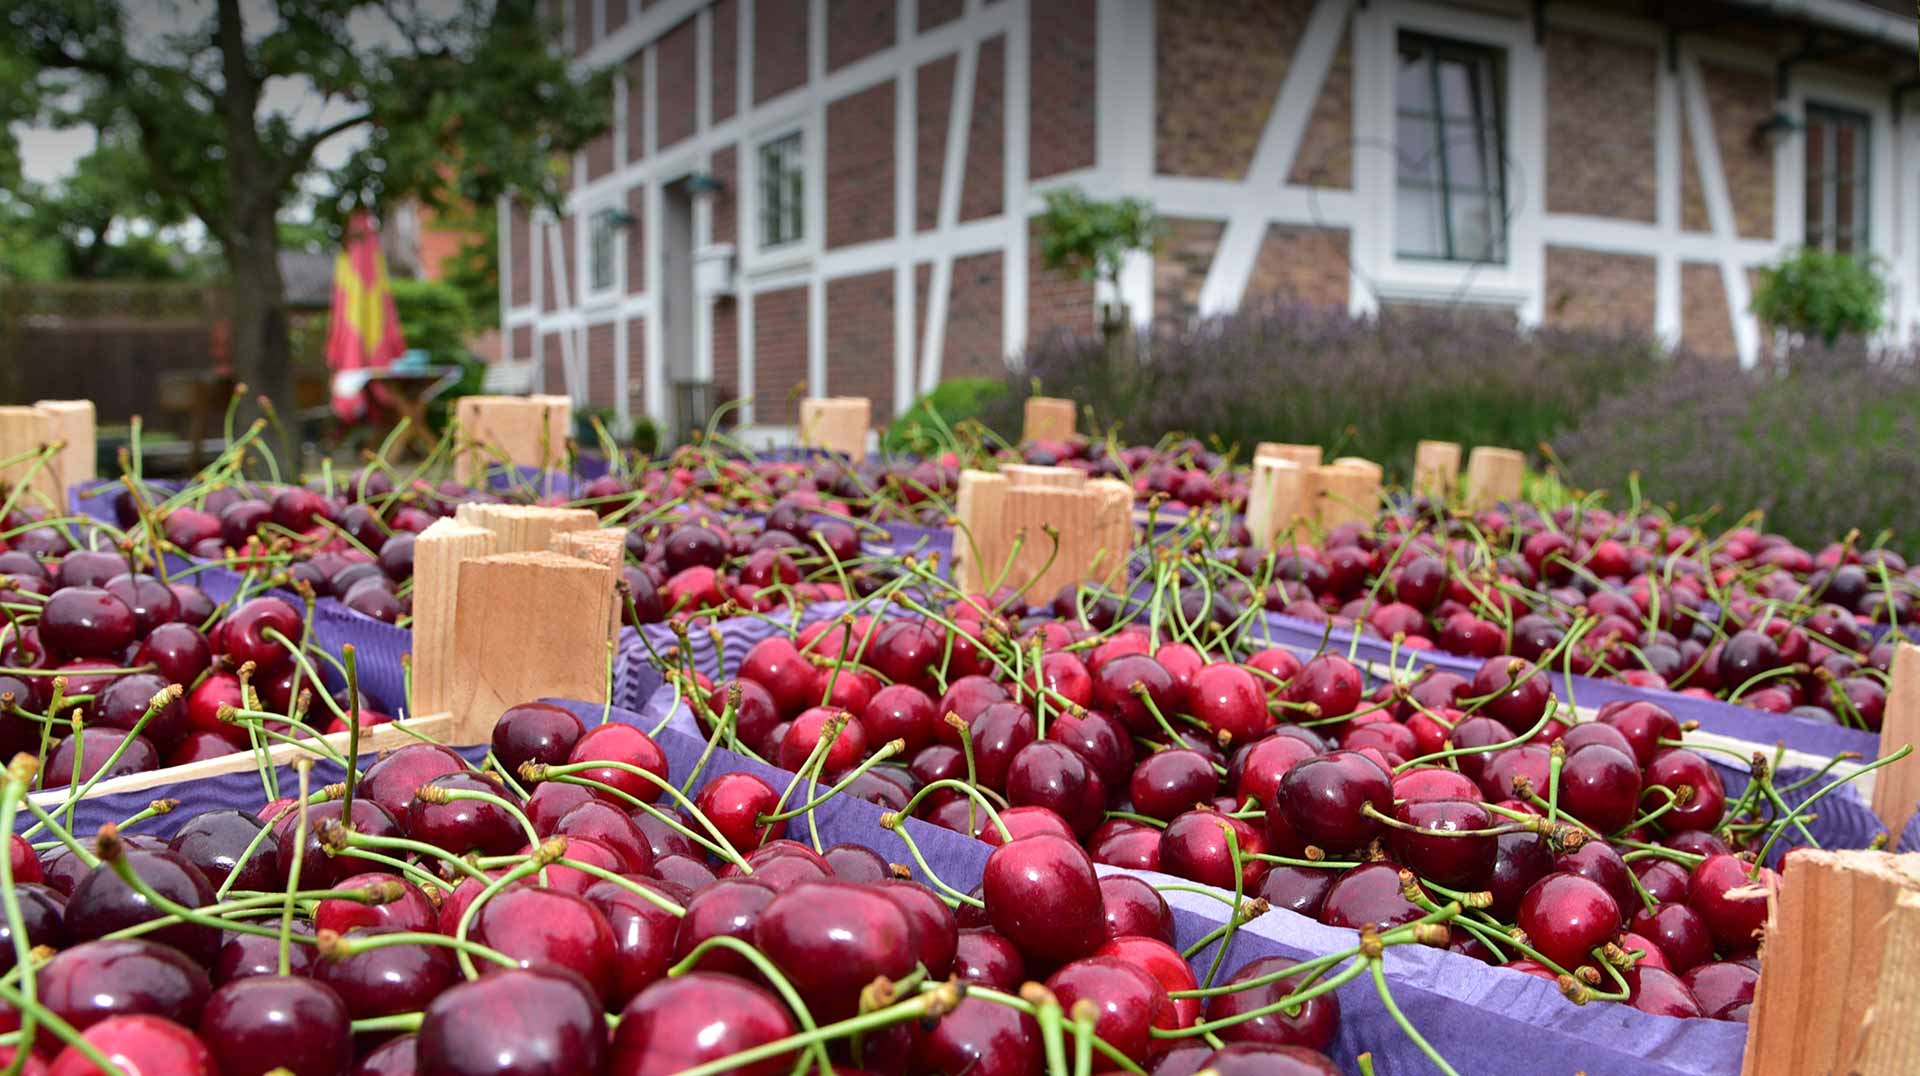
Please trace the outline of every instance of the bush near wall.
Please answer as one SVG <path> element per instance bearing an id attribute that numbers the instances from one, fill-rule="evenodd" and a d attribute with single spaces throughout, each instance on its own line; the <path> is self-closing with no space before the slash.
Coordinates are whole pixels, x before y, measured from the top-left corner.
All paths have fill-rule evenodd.
<path id="1" fill-rule="evenodd" d="M 1617 504 L 1636 471 L 1646 498 L 1685 514 L 1714 512 L 1714 522 L 1725 527 L 1751 508 L 1765 511 L 1765 526 L 1801 542 L 1821 544 L 1859 527 L 1862 547 L 1876 543 L 1882 531 L 1892 531 L 1891 546 L 1911 557 L 1920 552 L 1920 364 L 1912 354 L 1878 353 L 1844 343 L 1837 348 L 1803 347 L 1778 362 L 1749 372 L 1727 363 L 1682 357 L 1652 379 L 1599 404 L 1551 443 L 1568 479 L 1582 487 L 1615 490 Z"/>
<path id="2" fill-rule="evenodd" d="M 1157 330 L 1144 342 L 1139 363 L 1112 363 L 1097 339 L 1056 336 L 1036 343 L 1010 378 L 1010 393 L 989 411 L 995 429 L 1018 434 L 1021 400 L 1033 393 L 1069 397 L 1090 406 L 1101 427 L 1116 426 L 1126 441 L 1151 440 L 1178 431 L 1239 448 L 1244 461 L 1259 441 L 1320 443 L 1333 455 L 1365 455 L 1404 479 L 1419 439 L 1511 446 L 1531 452 L 1602 400 L 1651 377 L 1665 360 L 1657 341 L 1642 334 L 1543 329 L 1523 332 L 1508 318 L 1456 309 L 1410 308 L 1357 319 L 1338 311 L 1276 303 Z"/>

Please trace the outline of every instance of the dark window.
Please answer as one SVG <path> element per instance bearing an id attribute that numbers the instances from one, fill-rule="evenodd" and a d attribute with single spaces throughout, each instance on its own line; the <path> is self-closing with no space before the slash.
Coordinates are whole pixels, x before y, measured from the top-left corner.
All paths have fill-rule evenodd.
<path id="1" fill-rule="evenodd" d="M 1806 109 L 1805 146 L 1805 241 L 1808 246 L 1845 253 L 1868 250 L 1869 244 L 1868 211 L 1869 204 L 1870 120 L 1865 114 L 1811 104 Z"/>
<path id="2" fill-rule="evenodd" d="M 1502 51 L 1404 32 L 1400 37 L 1396 101 L 1396 249 L 1401 256 L 1461 261 L 1504 261 L 1506 204 L 1504 176 Z"/>
<path id="3" fill-rule="evenodd" d="M 794 132 L 764 143 L 759 147 L 760 244 L 763 249 L 772 249 L 798 240 L 804 235 L 802 138 L 800 132 Z"/>

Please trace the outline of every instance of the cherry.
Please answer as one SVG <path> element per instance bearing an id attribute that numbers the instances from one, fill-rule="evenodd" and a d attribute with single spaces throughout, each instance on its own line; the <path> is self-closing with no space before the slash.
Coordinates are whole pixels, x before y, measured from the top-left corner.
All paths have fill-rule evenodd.
<path id="1" fill-rule="evenodd" d="M 1008 802 L 1016 808 L 1034 806 L 1046 808 L 1063 819 L 1076 836 L 1090 835 L 1103 819 L 1106 798 L 1104 784 L 1083 758 L 1068 746 L 1051 740 L 1029 743 L 1016 753 L 1008 766 L 1005 785 Z"/>
<path id="2" fill-rule="evenodd" d="M 26 882 L 15 885 L 25 937 L 29 947 L 45 946 L 56 950 L 66 944 L 66 933 L 63 921 L 64 899 L 56 890 L 41 884 Z M 11 924 L 0 917 L 0 973 L 11 971 L 16 965 Z"/>
<path id="3" fill-rule="evenodd" d="M 1630 753 L 1596 742 L 1566 757 L 1560 775 L 1559 802 L 1564 809 L 1604 835 L 1624 829 L 1637 816 L 1642 772 Z"/>
<path id="4" fill-rule="evenodd" d="M 861 845 L 848 843 L 830 846 L 821 854 L 829 866 L 832 876 L 841 880 L 860 883 L 874 883 L 888 880 L 894 877 L 889 863 L 877 853 Z"/>
<path id="5" fill-rule="evenodd" d="M 309 806 L 307 840 L 303 847 L 297 841 L 298 811 L 290 812 L 275 825 L 275 835 L 279 840 L 276 863 L 280 877 L 289 877 L 296 855 L 301 862 L 301 888 L 328 888 L 357 870 L 364 861 L 349 857 L 329 855 L 324 847 L 322 831 L 328 828 L 327 823 L 341 823 L 344 803 L 336 800 Z M 355 797 L 347 827 L 355 832 L 375 836 L 398 837 L 402 830 L 383 807 L 367 798 Z"/>
<path id="6" fill-rule="evenodd" d="M 763 640 L 752 647 L 741 661 L 738 674 L 741 678 L 753 681 L 765 689 L 775 703 L 780 717 L 791 718 L 821 701 L 814 678 L 814 670 L 801 655 L 793 643 L 786 638 L 775 636 Z"/>
<path id="7" fill-rule="evenodd" d="M 1139 968 L 1154 978 L 1166 993 L 1198 990 L 1198 983 L 1194 971 L 1176 949 L 1168 942 L 1153 938 L 1139 937 L 1111 939 L 1096 952 L 1095 958 L 1115 958 Z M 1169 996 L 1173 1027 L 1188 1027 L 1200 1018 L 1202 1007 L 1201 999 L 1191 997 L 1174 999 Z"/>
<path id="8" fill-rule="evenodd" d="M 1160 893 L 1142 879 L 1130 875 L 1112 874 L 1100 878 L 1099 885 L 1104 911 L 1106 937 L 1110 940 L 1125 937 L 1147 937 L 1170 943 L 1174 940 L 1174 924 L 1171 910 Z"/>
<path id="9" fill-rule="evenodd" d="M 1180 704 L 1183 700 L 1172 676 L 1157 660 L 1143 653 L 1128 653 L 1106 661 L 1093 670 L 1093 699 L 1098 709 L 1115 716 L 1135 735 L 1152 735 L 1159 732 L 1159 725 L 1135 690 L 1143 690 L 1163 716 L 1184 708 Z"/>
<path id="10" fill-rule="evenodd" d="M 1499 722 L 1513 732 L 1522 732 L 1535 725 L 1545 711 L 1551 696 L 1549 677 L 1530 662 L 1521 658 L 1494 657 L 1484 662 L 1470 682 L 1467 692 L 1470 697 L 1492 696 L 1481 709 L 1481 713 Z"/>
<path id="11" fill-rule="evenodd" d="M 418 1070 L 417 1051 L 417 1035 L 405 1034 L 393 1038 L 373 1050 L 361 1059 L 359 1066 L 353 1070 L 352 1076 L 417 1076 Z"/>
<path id="12" fill-rule="evenodd" d="M 40 640 L 54 651 L 69 657 L 111 658 L 120 656 L 136 637 L 138 626 L 135 614 L 121 599 L 101 587 L 88 585 L 68 585 L 54 593 L 42 607 L 37 625 Z"/>
<path id="13" fill-rule="evenodd" d="M 134 1074 L 165 1073 L 169 1076 L 219 1076 L 220 1071 L 210 1048 L 185 1027 L 169 1019 L 151 1015 L 113 1016 L 87 1029 L 82 1037 L 121 1071 Z M 94 1061 L 76 1046 L 65 1047 L 47 1070 L 50 1076 L 93 1076 L 100 1071 Z"/>
<path id="14" fill-rule="evenodd" d="M 1632 872 L 1619 853 L 1603 841 L 1589 840 L 1574 852 L 1562 854 L 1556 858 L 1555 869 L 1587 878 L 1601 885 L 1613 899 L 1624 915 L 1631 909 L 1640 905 L 1632 883 Z"/>
<path id="15" fill-rule="evenodd" d="M 1383 929 L 1420 918 L 1426 913 L 1404 896 L 1399 867 L 1391 862 L 1373 862 L 1350 869 L 1338 877 L 1327 891 L 1321 910 L 1321 921 L 1329 925 L 1358 929 L 1367 926 Z"/>
<path id="16" fill-rule="evenodd" d="M 1149 1034 L 1154 1027 L 1173 1028 L 1176 1017 L 1167 990 L 1150 974 L 1130 962 L 1111 956 L 1093 956 L 1072 961 L 1055 972 L 1045 984 L 1068 1010 L 1080 999 L 1092 1002 L 1096 1010 L 1094 1029 L 1098 1037 L 1138 1064 L 1146 1060 L 1155 1043 Z"/>
<path id="17" fill-rule="evenodd" d="M 1014 991 L 1025 978 L 1025 964 L 1018 949 L 1008 940 L 989 928 L 962 929 L 957 936 L 953 973 L 958 979 L 1005 991 Z"/>
<path id="18" fill-rule="evenodd" d="M 1660 740 L 1678 741 L 1681 737 L 1680 723 L 1671 713 L 1654 703 L 1645 701 L 1631 701 L 1615 706 L 1603 707 L 1595 719 L 1620 732 L 1630 744 L 1637 764 L 1647 766 L 1661 749 Z"/>
<path id="19" fill-rule="evenodd" d="M 1649 858 L 1636 861 L 1630 865 L 1641 885 L 1655 900 L 1664 903 L 1682 903 L 1687 899 L 1689 873 L 1687 869 L 1670 860 Z"/>
<path id="20" fill-rule="evenodd" d="M 904 756 L 911 756 L 935 741 L 938 709 L 936 703 L 923 691 L 911 685 L 891 684 L 874 693 L 859 714 L 860 722 L 872 741 L 883 743 L 898 739 L 905 744 Z"/>
<path id="21" fill-rule="evenodd" d="M 935 686 L 931 673 L 934 664 L 940 660 L 945 647 L 944 633 L 927 624 L 909 620 L 895 620 L 882 627 L 873 637 L 868 648 L 868 661 L 872 668 L 889 682 L 910 684 L 930 693 Z"/>
<path id="22" fill-rule="evenodd" d="M 102 588 L 119 599 L 133 612 L 136 623 L 136 635 L 144 637 L 158 626 L 178 619 L 180 611 L 179 600 L 168 586 L 156 577 L 144 574 L 122 573 L 106 581 Z"/>
<path id="23" fill-rule="evenodd" d="M 1199 752 L 1189 749 L 1172 749 L 1150 755 L 1134 767 L 1129 785 L 1129 791 L 1134 811 L 1167 822 L 1197 804 L 1210 799 L 1218 792 L 1219 780 L 1209 759 Z"/>
<path id="24" fill-rule="evenodd" d="M 69 936 L 81 941 L 95 938 L 166 915 L 148 899 L 123 881 L 110 865 L 102 862 L 80 879 L 67 901 L 64 918 Z M 122 852 L 129 867 L 147 886 L 165 898 L 192 909 L 213 904 L 213 890 L 202 873 L 181 856 L 169 850 L 127 849 Z M 145 936 L 155 941 L 168 944 L 204 963 L 211 963 L 220 946 L 220 932 L 213 927 L 177 922 Z"/>
<path id="25" fill-rule="evenodd" d="M 333 989 L 341 997 L 355 1020 L 423 1010 L 460 977 L 451 949 L 435 945 L 417 944 L 393 944 L 343 955 L 333 954 L 316 960 L 313 976 Z M 396 932 L 390 928 L 369 928 L 350 933 L 349 940 L 375 937 Z"/>
<path id="26" fill-rule="evenodd" d="M 456 799 L 442 803 L 417 795 L 408 803 L 402 823 L 409 838 L 436 846 L 452 854 L 500 855 L 510 853 L 526 842 L 525 832 L 512 813 L 495 803 L 480 800 Z M 435 777 L 421 787 L 429 789 L 481 792 L 505 798 L 510 796 L 500 784 L 472 772 L 455 772 Z"/>
<path id="27" fill-rule="evenodd" d="M 695 805 L 714 825 L 730 845 L 743 854 L 754 851 L 767 841 L 783 837 L 786 827 L 785 821 L 768 824 L 759 823 L 758 817 L 776 812 L 780 793 L 759 777 L 743 772 L 734 772 L 717 776 L 705 784 L 695 798 Z"/>
<path id="28" fill-rule="evenodd" d="M 1010 699 L 1011 695 L 1000 683 L 982 675 L 969 675 L 958 678 L 950 684 L 938 703 L 938 717 L 934 729 L 935 738 L 941 743 L 959 747 L 961 733 L 945 722 L 946 715 L 952 714 L 968 725 L 990 704 Z"/>
<path id="29" fill-rule="evenodd" d="M 207 1001 L 199 1026 L 201 1038 L 212 1047 L 219 1071 L 237 1076 L 283 1068 L 298 1076 L 338 1076 L 352 1062 L 353 1046 L 348 1009 L 337 993 L 317 980 L 296 977 L 256 976 L 238 979 L 221 986 Z"/>
<path id="30" fill-rule="evenodd" d="M 1270 806 L 1284 775 L 1291 767 L 1309 757 L 1323 753 L 1324 748 L 1295 736 L 1275 734 L 1269 735 L 1250 744 L 1239 751 L 1230 765 L 1229 780 L 1233 782 L 1236 798 L 1243 800 L 1251 796 L 1262 806 Z"/>
<path id="31" fill-rule="evenodd" d="M 790 1036 L 795 1027 L 784 1005 L 762 988 L 732 977 L 696 971 L 675 979 L 660 981 L 647 988 L 626 1005 L 613 1041 L 610 1071 L 615 1076 L 667 1076 Z M 792 1068 L 792 1055 L 783 1054 L 729 1070 L 745 1076 L 777 1076 Z"/>
<path id="32" fill-rule="evenodd" d="M 1202 1064 L 1205 1071 L 1221 1076 L 1335 1076 L 1341 1071 L 1323 1054 L 1302 1047 L 1256 1042 L 1233 1042 L 1207 1056 Z"/>
<path id="33" fill-rule="evenodd" d="M 239 606 L 222 621 L 218 629 L 222 649 L 233 663 L 254 662 L 258 667 L 265 668 L 281 663 L 288 653 L 284 646 L 266 634 L 270 630 L 297 644 L 303 639 L 301 614 L 291 605 L 278 597 L 266 596 L 250 599 Z"/>
<path id="34" fill-rule="evenodd" d="M 1392 782 L 1393 796 L 1400 801 L 1416 801 L 1478 799 L 1480 792 L 1478 786 L 1470 779 L 1458 771 L 1433 767 L 1417 767 L 1396 773 Z"/>
<path id="35" fill-rule="evenodd" d="M 570 1076 L 601 1071 L 608 1051 L 604 1014 L 590 987 L 575 974 L 560 968 L 544 967 L 495 972 L 444 991 L 428 1006 L 419 1030 L 417 1047 L 420 1072 L 434 1076 Z"/>
<path id="36" fill-rule="evenodd" d="M 1300 838 L 1328 850 L 1344 850 L 1361 847 L 1378 834 L 1382 825 L 1361 811 L 1368 803 L 1383 816 L 1393 811 L 1392 781 L 1384 768 L 1357 751 L 1337 751 L 1301 761 L 1285 774 L 1269 814 L 1269 829 L 1273 828 L 1272 817 L 1277 811 Z"/>
<path id="37" fill-rule="evenodd" d="M 205 970 L 185 954 L 171 946 L 141 938 L 94 940 L 60 951 L 39 970 L 38 1000 L 67 1022 L 83 1030 L 108 1017 L 135 1014 L 153 1015 L 188 1023 L 196 1022 L 212 989 Z"/>
<path id="38" fill-rule="evenodd" d="M 1038 1076 L 1043 1070 L 1041 1035 L 1034 1017 L 997 1003 L 974 998 L 966 998 L 917 1039 L 913 1049 L 913 1071 L 932 1076 Z"/>
<path id="39" fill-rule="evenodd" d="M 1189 706 L 1193 715 L 1203 721 L 1217 734 L 1225 734 L 1234 742 L 1250 742 L 1272 727 L 1274 719 L 1267 707 L 1267 700 L 1258 680 L 1243 668 L 1228 664 L 1213 664 L 1195 673 L 1188 694 Z"/>
<path id="40" fill-rule="evenodd" d="M 609 996 L 613 986 L 616 943 L 610 925 L 595 907 L 581 896 L 551 889 L 511 887 L 490 898 L 471 919 L 470 937 L 519 961 L 523 967 L 547 965 L 563 967 L 579 975 L 601 997 Z"/>
<path id="41" fill-rule="evenodd" d="M 1745 1021 L 1757 987 L 1758 972 L 1743 964 L 1731 962 L 1711 962 L 1701 964 L 1683 972 L 1681 982 L 1697 1000 L 1704 1015 L 1715 1019 Z"/>
<path id="42" fill-rule="evenodd" d="M 581 720 L 570 711 L 553 704 L 531 702 L 509 707 L 494 725 L 491 740 L 494 754 L 510 773 L 518 774 L 520 767 L 529 761 L 553 765 L 564 763 L 585 731 Z"/>
<path id="43" fill-rule="evenodd" d="M 1087 762 L 1105 789 L 1116 789 L 1126 784 L 1133 764 L 1133 749 L 1130 737 L 1124 725 L 1114 718 L 1095 710 L 1081 714 L 1055 714 L 1047 724 L 1046 739 L 1062 743 L 1071 748 Z"/>
<path id="44" fill-rule="evenodd" d="M 1094 861 L 1104 865 L 1142 870 L 1156 871 L 1160 869 L 1161 831 L 1138 823 L 1121 819 L 1112 819 L 1098 827 L 1087 840 L 1087 848 Z"/>
<path id="45" fill-rule="evenodd" d="M 908 921 L 915 943 L 918 962 L 926 968 L 930 979 L 940 980 L 948 977 L 953 967 L 957 944 L 957 921 L 951 909 L 929 889 L 917 882 L 902 880 L 885 880 L 878 883 L 877 892 L 897 906 Z"/>
<path id="46" fill-rule="evenodd" d="M 1695 866 L 1690 876 L 1688 903 L 1706 922 L 1722 952 L 1745 952 L 1756 944 L 1767 915 L 1766 891 L 1777 885 L 1778 877 L 1771 869 L 1761 868 L 1758 878 L 1749 877 L 1749 865 L 1730 855 L 1712 854 Z"/>
<path id="47" fill-rule="evenodd" d="M 998 790 L 1005 788 L 1007 772 L 1015 755 L 1037 739 L 1037 724 L 1033 713 L 1019 703 L 1004 701 L 989 704 L 970 722 L 969 733 L 975 761 L 977 781 L 988 788 Z"/>
<path id="48" fill-rule="evenodd" d="M 1387 830 L 1387 840 L 1393 855 L 1420 876 L 1451 888 L 1479 889 L 1492 874 L 1496 856 L 1496 838 L 1483 835 L 1437 836 L 1394 827 Z M 1394 812 L 1399 821 L 1429 831 L 1452 833 L 1493 828 L 1492 816 L 1480 803 L 1464 800 L 1433 800 L 1401 803 Z"/>
<path id="49" fill-rule="evenodd" d="M 1263 1043 L 1321 1050 L 1330 1045 L 1337 1029 L 1341 1009 L 1334 994 L 1323 994 L 1300 1005 L 1291 1015 L 1280 1009 L 1220 1030 L 1215 1034 L 1228 1043 Z M 1211 1021 L 1234 1017 L 1269 1006 L 1301 986 L 1287 977 L 1275 981 L 1215 996 L 1207 1002 L 1207 1019 Z M 1294 967 L 1299 962 L 1285 957 L 1264 957 L 1242 966 L 1224 985 L 1241 984 Z"/>
<path id="50" fill-rule="evenodd" d="M 1646 964 L 1644 960 L 1623 973 L 1629 988 L 1628 1004 L 1635 1009 L 1656 1015 L 1686 1018 L 1697 1018 L 1705 1015 L 1698 1001 L 1680 979 L 1670 971 Z"/>
<path id="51" fill-rule="evenodd" d="M 1681 975 L 1712 958 L 1712 937 L 1705 920 L 1687 904 L 1669 903 L 1652 910 L 1642 909 L 1633 916 L 1630 927 L 1634 932 L 1647 938 L 1658 946 L 1669 970 Z"/>
<path id="52" fill-rule="evenodd" d="M 829 725 L 836 722 L 843 723 L 840 731 L 828 749 L 822 765 L 822 776 L 829 778 L 837 777 L 855 766 L 867 753 L 867 736 L 863 726 L 844 711 L 825 707 L 811 707 L 794 718 L 776 753 L 777 764 L 784 769 L 795 771 L 800 769 L 826 734 Z"/>
<path id="53" fill-rule="evenodd" d="M 211 969 L 212 980 L 217 985 L 250 976 L 271 976 L 279 974 L 279 947 L 277 938 L 251 934 L 235 934 L 227 937 Z M 294 944 L 289 947 L 289 974 L 311 977 L 316 972 L 314 947 L 306 944 Z M 296 920 L 293 931 L 304 936 L 312 936 L 310 928 Z"/>
<path id="54" fill-rule="evenodd" d="M 407 745 L 379 759 L 364 771 L 355 794 L 379 805 L 396 819 L 405 816 L 418 788 L 443 775 L 464 772 L 467 768 L 463 759 L 449 749 L 437 745 L 420 743 Z"/>
<path id="55" fill-rule="evenodd" d="M 1326 895 L 1335 881 L 1335 872 L 1329 869 L 1296 867 L 1276 864 L 1270 866 L 1255 894 L 1276 908 L 1282 908 L 1312 918 L 1319 918 L 1322 912 Z"/>
<path id="56" fill-rule="evenodd" d="M 1516 913 L 1516 921 L 1536 950 L 1563 968 L 1572 969 L 1591 960 L 1590 951 L 1618 934 L 1621 924 L 1619 906 L 1604 888 L 1592 880 L 1572 874 L 1556 873 L 1541 879 L 1528 889 Z"/>
<path id="57" fill-rule="evenodd" d="M 995 849 L 988 857 L 983 873 L 982 888 L 988 916 L 996 930 L 1013 942 L 1031 962 L 1058 965 L 1091 952 L 1104 940 L 1104 906 L 1092 862 L 1076 842 L 1056 836 L 1041 834 L 1021 838 Z"/>
<path id="58" fill-rule="evenodd" d="M 244 864 L 232 888 L 261 891 L 275 888 L 280 883 L 275 870 L 279 844 L 273 835 L 259 836 L 263 823 L 252 815 L 238 809 L 219 809 L 201 813 L 183 823 L 168 845 L 187 862 L 198 868 L 210 883 L 217 887 L 225 882 L 257 836 L 260 841 Z"/>
<path id="59" fill-rule="evenodd" d="M 837 1020 L 857 1012 L 860 991 L 880 975 L 897 979 L 912 970 L 916 957 L 913 925 L 897 903 L 865 887 L 836 882 L 802 884 L 778 895 L 761 913 L 754 927 L 754 942 L 785 973 L 822 1019 Z"/>
<path id="60" fill-rule="evenodd" d="M 1687 749 L 1662 749 L 1656 752 L 1646 769 L 1646 783 L 1676 790 L 1683 785 L 1693 788 L 1692 798 L 1662 815 L 1658 822 L 1670 831 L 1687 830 L 1711 831 L 1722 821 L 1725 811 L 1726 797 L 1724 785 L 1717 769 L 1702 756 Z"/>
<path id="61" fill-rule="evenodd" d="M 1250 823 L 1207 808 L 1189 811 L 1174 818 L 1161 835 L 1159 854 L 1162 868 L 1169 873 L 1229 890 L 1236 886 L 1233 860 L 1225 830 L 1231 828 L 1242 857 L 1240 876 L 1247 888 L 1255 887 L 1266 870 L 1266 862 L 1248 857 L 1248 853 L 1264 852 L 1267 844 L 1260 832 Z"/>
<path id="62" fill-rule="evenodd" d="M 668 764 L 665 754 L 655 742 L 641 730 L 624 724 L 610 723 L 597 726 L 581 737 L 567 757 L 569 763 L 592 762 L 618 762 L 647 771 L 663 782 L 668 778 Z M 596 766 L 582 772 L 577 776 L 607 785 L 639 801 L 652 802 L 661 795 L 660 785 L 623 768 Z M 615 796 L 595 789 L 593 794 L 621 806 L 625 804 Z"/>
<path id="63" fill-rule="evenodd" d="M 630 816 L 602 801 L 590 799 L 569 811 L 553 827 L 550 835 L 567 836 L 574 844 L 584 839 L 611 852 L 619 862 L 619 869 L 629 873 L 646 873 L 651 869 L 654 857 L 651 841 Z"/>
<path id="64" fill-rule="evenodd" d="M 656 903 L 615 882 L 601 881 L 589 888 L 582 896 L 605 917 L 613 932 L 616 949 L 615 976 L 610 998 L 615 1004 L 623 1004 L 651 984 L 663 978 L 673 962 L 674 945 L 679 919 Z M 641 879 L 633 883 L 673 900 L 686 901 L 684 891 L 670 883 Z"/>
<path id="65" fill-rule="evenodd" d="M 338 898 L 322 900 L 314 907 L 313 920 L 315 930 L 329 930 L 339 933 L 362 927 L 387 927 L 409 931 L 432 931 L 437 923 L 437 910 L 421 889 L 393 874 L 375 871 L 351 876 L 340 881 L 336 888 L 351 889 L 398 885 L 401 889 L 399 898 L 375 904 Z"/>
<path id="66" fill-rule="evenodd" d="M 751 942 L 760 916 L 777 895 L 771 886 L 751 878 L 733 878 L 720 880 L 698 890 L 686 906 L 686 915 L 679 920 L 674 949 L 675 961 L 686 958 L 704 940 L 722 934 Z M 698 969 L 742 975 L 755 974 L 750 963 L 733 951 L 716 947 L 703 954 L 695 965 Z"/>
<path id="67" fill-rule="evenodd" d="M 1348 715 L 1358 709 L 1364 693 L 1363 681 L 1359 670 L 1342 656 L 1321 653 L 1309 660 L 1292 680 L 1289 693 L 1292 701 L 1309 705 L 1309 715 L 1328 718 Z"/>

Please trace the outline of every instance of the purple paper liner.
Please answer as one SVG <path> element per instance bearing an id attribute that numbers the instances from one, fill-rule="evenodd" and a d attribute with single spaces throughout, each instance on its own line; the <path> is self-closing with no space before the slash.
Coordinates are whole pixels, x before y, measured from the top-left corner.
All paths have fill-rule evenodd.
<path id="1" fill-rule="evenodd" d="M 1901 853 L 1920 851 L 1920 812 L 1918 812 L 1908 819 L 1895 843 L 1894 850 Z"/>
<path id="2" fill-rule="evenodd" d="M 1795 750 L 1828 758 L 1850 751 L 1868 759 L 1880 756 L 1880 738 L 1872 733 L 1663 690 L 1638 688 L 1612 681 L 1578 675 L 1571 676 L 1574 697 L 1568 698 L 1567 677 L 1555 670 L 1549 681 L 1564 702 L 1596 707 L 1615 700 L 1649 701 L 1661 705 L 1682 721 L 1697 721 L 1701 730 L 1758 743 L 1778 743 Z M 1352 631 L 1269 612 L 1256 630 L 1265 640 L 1318 650 L 1324 640 L 1329 651 L 1346 655 L 1355 638 Z M 1368 660 L 1444 669 L 1471 678 L 1483 664 L 1483 659 L 1402 647 L 1396 653 L 1390 641 L 1360 635 L 1356 653 Z"/>
<path id="3" fill-rule="evenodd" d="M 578 487 L 584 485 L 584 481 L 579 481 L 565 471 L 555 469 L 549 470 L 523 465 L 509 466 L 496 464 L 488 467 L 482 487 L 495 492 L 531 489 L 540 497 L 558 495 L 570 500 L 576 496 Z"/>

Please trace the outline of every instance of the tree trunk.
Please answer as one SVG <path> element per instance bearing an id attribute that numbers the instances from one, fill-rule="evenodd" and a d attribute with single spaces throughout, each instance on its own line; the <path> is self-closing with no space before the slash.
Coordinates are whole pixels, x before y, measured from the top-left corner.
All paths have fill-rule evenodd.
<path id="1" fill-rule="evenodd" d="M 275 217 L 270 210 L 245 221 L 235 220 L 225 250 L 230 276 L 232 360 L 235 376 L 248 387 L 248 397 L 239 410 L 244 422 L 261 413 L 253 401 L 261 396 L 270 401 L 280 425 L 267 431 L 267 441 L 280 459 L 283 475 L 293 476 L 299 466 L 294 429 L 296 420 L 289 331 L 284 302 L 284 286 L 278 263 L 279 243 Z"/>

